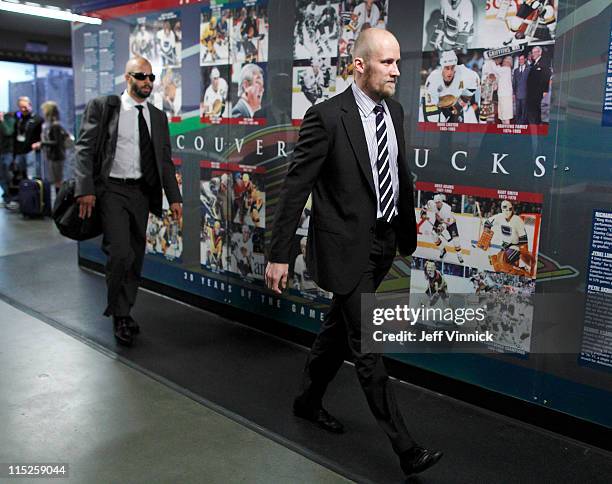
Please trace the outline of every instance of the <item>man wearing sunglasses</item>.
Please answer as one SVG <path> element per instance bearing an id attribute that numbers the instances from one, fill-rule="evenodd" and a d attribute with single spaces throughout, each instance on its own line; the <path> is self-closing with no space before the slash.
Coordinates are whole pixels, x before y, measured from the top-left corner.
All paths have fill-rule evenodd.
<path id="1" fill-rule="evenodd" d="M 101 217 L 103 229 L 102 249 L 108 257 L 106 266 L 107 304 L 104 314 L 113 317 L 114 335 L 119 344 L 131 346 L 140 329 L 130 313 L 136 298 L 146 245 L 146 230 L 149 212 L 162 217 L 162 188 L 167 197 L 173 217 L 178 221 L 182 216 L 182 201 L 171 156 L 171 144 L 166 115 L 147 101 L 152 91 L 155 79 L 151 65 L 145 58 L 131 58 L 127 63 L 125 71 L 126 90 L 119 96 L 104 96 L 91 100 L 84 111 L 79 137 L 76 146 L 76 164 L 75 168 L 76 188 L 81 218 L 91 217 L 94 207 Z"/>

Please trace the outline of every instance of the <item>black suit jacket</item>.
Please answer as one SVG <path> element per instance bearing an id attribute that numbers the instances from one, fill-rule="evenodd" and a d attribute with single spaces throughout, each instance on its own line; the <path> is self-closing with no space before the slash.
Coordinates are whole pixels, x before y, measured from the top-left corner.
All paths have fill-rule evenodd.
<path id="1" fill-rule="evenodd" d="M 101 96 L 90 101 L 87 105 L 82 117 L 80 133 L 75 146 L 75 154 L 76 158 L 75 169 L 76 187 L 75 196 L 90 195 L 102 196 L 105 190 L 114 159 L 117 142 L 119 117 L 121 102 L 119 96 Z M 170 204 L 182 201 L 171 156 L 171 145 L 167 118 L 165 114 L 150 103 L 148 103 L 151 125 L 151 137 L 154 147 L 156 163 L 161 184 L 149 192 L 150 211 L 158 216 L 162 216 L 162 185 Z M 107 125 L 101 126 L 105 104 L 108 104 Z M 100 153 L 95 153 L 98 135 L 102 129 L 102 137 Z"/>
<path id="2" fill-rule="evenodd" d="M 537 63 L 531 65 L 530 68 L 527 79 L 527 99 L 538 102 L 542 100 L 543 94 L 548 91 L 550 78 L 551 78 L 551 71 L 550 66 L 546 63 L 541 56 Z"/>
<path id="3" fill-rule="evenodd" d="M 16 121 L 14 133 L 13 154 L 17 155 L 30 153 L 32 151 L 31 144 L 41 141 L 41 134 L 43 122 L 42 118 L 33 112 L 25 118 L 21 118 L 21 113 L 15 111 L 14 116 Z M 20 128 L 25 135 L 25 141 L 21 142 L 17 141 L 17 138 Z"/>
<path id="4" fill-rule="evenodd" d="M 366 138 L 357 105 L 350 86 L 345 92 L 311 108 L 306 112 L 276 211 L 269 257 L 270 262 L 289 263 L 292 244 L 301 213 L 309 195 L 312 191 L 312 209 L 309 227 L 306 261 L 310 274 L 321 288 L 339 294 L 345 294 L 352 290 L 358 282 L 368 262 L 375 231 L 377 203 Z M 387 100 L 398 142 L 399 218 L 395 221 L 399 251 L 406 256 L 416 249 L 416 225 L 414 207 L 412 178 L 406 161 L 403 128 L 404 114 L 400 104 L 392 100 Z"/>

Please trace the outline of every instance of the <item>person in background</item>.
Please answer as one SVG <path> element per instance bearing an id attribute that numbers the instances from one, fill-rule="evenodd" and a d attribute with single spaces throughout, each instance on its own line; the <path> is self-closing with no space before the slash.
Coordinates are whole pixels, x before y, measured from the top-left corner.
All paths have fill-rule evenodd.
<path id="1" fill-rule="evenodd" d="M 485 61 L 486 72 L 491 72 L 495 74 L 497 83 L 498 103 L 498 115 L 499 119 L 502 124 L 509 124 L 514 116 L 513 109 L 513 95 L 512 68 L 513 62 L 511 56 L 507 56 L 503 58 L 492 59 Z"/>
<path id="2" fill-rule="evenodd" d="M 13 154 L 20 171 L 27 174 L 28 168 L 28 160 L 30 153 L 34 150 L 41 138 L 41 132 L 43 120 L 36 114 L 32 112 L 32 105 L 30 99 L 26 96 L 22 96 L 18 98 L 18 109 L 15 114 L 16 122 L 14 136 Z"/>
<path id="3" fill-rule="evenodd" d="M 106 266 L 107 306 L 103 315 L 112 317 L 115 338 L 120 345 L 131 346 L 141 328 L 131 315 L 131 310 L 136 301 L 146 246 L 146 230 L 150 212 L 161 219 L 163 215 L 162 197 L 164 192 L 174 220 L 178 222 L 182 219 L 182 199 L 172 158 L 172 151 L 166 114 L 147 101 L 152 92 L 156 77 L 149 61 L 142 57 L 133 57 L 126 64 L 124 78 L 127 86 L 121 96 L 102 96 L 89 101 L 83 114 L 79 138 L 75 145 L 75 190 L 81 218 L 91 217 L 94 205 L 99 212 L 103 229 L 102 249 L 108 257 Z M 97 153 L 98 136 L 102 136 L 101 149 Z"/>
<path id="4" fill-rule="evenodd" d="M 542 58 L 542 48 L 539 46 L 534 46 L 531 51 L 532 60 L 530 69 L 527 76 L 527 116 L 528 124 L 533 125 L 537 125 L 542 124 L 542 102 L 544 95 L 548 92 L 551 73 L 550 65 Z"/>
<path id="5" fill-rule="evenodd" d="M 238 99 L 231 112 L 231 117 L 236 118 L 236 117 L 253 118 L 261 108 L 262 100 L 264 92 L 264 73 L 261 67 L 256 64 L 245 64 L 240 73 L 238 87 Z"/>
<path id="6" fill-rule="evenodd" d="M 12 114 L 0 112 L 0 187 L 2 190 L 2 203 L 6 206 L 10 202 L 9 189 L 9 180 L 11 175 L 10 166 L 13 160 L 14 128 L 15 130 L 15 118 Z"/>
<path id="7" fill-rule="evenodd" d="M 66 148 L 65 144 L 67 133 L 60 123 L 60 116 L 57 104 L 53 101 L 48 101 L 42 104 L 41 108 L 44 120 L 41 132 L 41 141 L 33 144 L 33 149 L 42 149 L 48 162 L 49 170 L 48 178 L 54 184 L 56 194 L 58 193 L 63 179 L 64 164 L 66 152 Z"/>
<path id="8" fill-rule="evenodd" d="M 518 58 L 518 67 L 514 70 L 513 77 L 513 90 L 515 98 L 515 103 L 516 107 L 515 114 L 515 124 L 519 124 L 523 125 L 528 123 L 527 116 L 527 81 L 531 67 L 527 62 L 525 54 L 521 54 Z"/>

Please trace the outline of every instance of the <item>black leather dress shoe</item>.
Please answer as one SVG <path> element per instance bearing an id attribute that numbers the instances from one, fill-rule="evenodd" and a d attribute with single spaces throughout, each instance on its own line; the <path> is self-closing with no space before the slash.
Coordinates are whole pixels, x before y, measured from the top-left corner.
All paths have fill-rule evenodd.
<path id="1" fill-rule="evenodd" d="M 315 424 L 326 431 L 339 434 L 344 433 L 344 426 L 339 421 L 320 406 L 317 408 L 311 408 L 301 403 L 299 399 L 296 399 L 293 406 L 293 412 L 295 416 L 305 419 Z"/>
<path id="2" fill-rule="evenodd" d="M 140 328 L 138 324 L 131 316 L 127 316 L 126 319 L 128 320 L 128 324 L 130 331 L 131 329 L 132 334 L 136 335 L 140 333 Z"/>
<path id="3" fill-rule="evenodd" d="M 429 468 L 438 462 L 443 455 L 444 454 L 440 451 L 429 450 L 422 447 L 416 446 L 400 455 L 400 465 L 406 476 L 419 473 Z"/>
<path id="4" fill-rule="evenodd" d="M 129 323 L 127 318 L 123 317 L 113 317 L 114 335 L 117 342 L 121 345 L 130 347 L 133 343 L 133 337 L 132 332 L 129 327 Z"/>

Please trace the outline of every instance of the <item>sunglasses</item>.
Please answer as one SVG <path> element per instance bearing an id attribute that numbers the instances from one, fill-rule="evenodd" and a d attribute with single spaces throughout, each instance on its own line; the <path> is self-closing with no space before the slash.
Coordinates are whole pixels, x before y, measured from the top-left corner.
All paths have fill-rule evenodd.
<path id="1" fill-rule="evenodd" d="M 154 74 L 147 74 L 140 72 L 129 72 L 130 77 L 131 76 L 135 79 L 139 81 L 143 81 L 147 78 L 148 78 L 150 82 L 154 82 L 156 77 Z"/>

